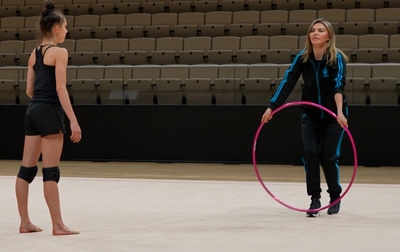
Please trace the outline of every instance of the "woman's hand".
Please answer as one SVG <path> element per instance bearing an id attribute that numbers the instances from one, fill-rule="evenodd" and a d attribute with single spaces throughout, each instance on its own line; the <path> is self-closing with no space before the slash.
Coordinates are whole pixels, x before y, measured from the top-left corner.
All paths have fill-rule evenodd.
<path id="1" fill-rule="evenodd" d="M 338 124 L 343 128 L 346 128 L 344 127 L 348 128 L 348 123 L 346 117 L 342 114 L 338 114 L 337 119 Z"/>
<path id="2" fill-rule="evenodd" d="M 272 119 L 272 110 L 269 108 L 268 108 L 263 115 L 261 121 L 263 123 L 267 123 L 268 121 Z"/>

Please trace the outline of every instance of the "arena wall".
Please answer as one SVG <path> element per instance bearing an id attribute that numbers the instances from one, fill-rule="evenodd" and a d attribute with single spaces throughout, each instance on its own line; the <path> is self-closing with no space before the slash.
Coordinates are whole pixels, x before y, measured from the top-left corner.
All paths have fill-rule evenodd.
<path id="1" fill-rule="evenodd" d="M 245 105 L 241 106 L 207 105 L 202 106 L 186 105 L 182 106 L 156 105 L 75 105 L 74 109 L 79 120 L 83 133 L 83 140 L 78 144 L 73 144 L 68 140 L 69 134 L 65 135 L 65 144 L 62 160 L 115 161 L 189 162 L 246 163 L 251 163 L 252 146 L 255 133 L 260 124 L 260 118 L 266 107 Z M 398 152 L 400 145 L 400 106 L 350 106 L 349 128 L 357 145 L 359 164 L 369 166 L 400 165 L 400 156 Z M 301 164 L 302 147 L 300 129 L 300 107 L 289 107 L 276 114 L 271 122 L 263 127 L 257 145 L 257 158 L 259 163 Z M 25 105 L 0 105 L 0 113 L 3 119 L 0 125 L 1 138 L 0 145 L 0 159 L 21 159 L 24 136 L 24 121 Z M 353 154 L 349 139 L 345 135 L 340 160 L 340 164 L 353 164 Z"/>

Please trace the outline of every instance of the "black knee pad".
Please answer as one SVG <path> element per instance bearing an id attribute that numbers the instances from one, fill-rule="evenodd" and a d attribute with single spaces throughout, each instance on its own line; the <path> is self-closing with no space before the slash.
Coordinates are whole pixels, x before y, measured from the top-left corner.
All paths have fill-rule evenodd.
<path id="1" fill-rule="evenodd" d="M 38 169 L 38 167 L 37 166 L 28 168 L 28 167 L 21 166 L 18 174 L 17 177 L 22 179 L 28 182 L 29 183 L 31 183 L 34 179 L 37 173 Z"/>
<path id="2" fill-rule="evenodd" d="M 43 182 L 50 181 L 55 181 L 57 183 L 59 182 L 60 176 L 60 172 L 59 167 L 50 167 L 48 168 L 42 168 L 43 178 Z"/>

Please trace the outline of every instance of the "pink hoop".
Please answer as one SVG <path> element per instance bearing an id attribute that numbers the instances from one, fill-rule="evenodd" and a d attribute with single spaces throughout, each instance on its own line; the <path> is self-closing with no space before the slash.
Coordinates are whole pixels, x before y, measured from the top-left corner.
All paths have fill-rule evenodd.
<path id="1" fill-rule="evenodd" d="M 279 199 L 273 194 L 271 192 L 266 186 L 263 181 L 261 177 L 257 167 L 256 156 L 256 147 L 259 134 L 264 124 L 265 123 L 261 123 L 261 124 L 256 132 L 253 145 L 252 156 L 253 163 L 255 171 L 259 181 L 268 194 L 275 200 L 279 203 L 288 208 L 297 211 L 303 212 L 307 212 L 310 210 L 306 209 L 296 208 L 285 203 Z M 357 157 L 357 153 L 355 143 L 351 134 L 347 127 L 344 128 L 350 140 L 352 146 L 354 158 L 354 168 L 353 173 L 347 188 L 341 195 L 338 199 L 326 206 L 313 210 L 316 211 L 320 211 L 329 208 L 337 203 L 346 195 L 353 184 L 356 175 L 358 162 Z M 333 116 L 336 120 L 337 116 L 333 112 L 326 108 L 318 104 L 310 102 L 302 101 L 295 102 L 291 102 L 283 105 L 272 112 L 272 115 L 287 107 L 299 105 L 307 105 L 316 107 L 321 109 Z"/>

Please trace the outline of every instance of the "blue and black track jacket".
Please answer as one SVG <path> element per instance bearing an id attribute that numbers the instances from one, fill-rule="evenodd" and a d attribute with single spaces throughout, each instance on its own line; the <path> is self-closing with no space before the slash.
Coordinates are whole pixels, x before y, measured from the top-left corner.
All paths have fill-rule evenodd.
<path id="1" fill-rule="evenodd" d="M 337 110 L 334 95 L 340 92 L 343 96 L 343 112 L 345 116 L 347 115 L 346 110 L 346 99 L 344 93 L 343 94 L 346 74 L 346 62 L 341 53 L 336 53 L 337 61 L 336 65 L 330 66 L 326 64 L 326 58 L 320 61 L 314 60 L 313 54 L 305 64 L 301 56 L 304 51 L 300 51 L 295 57 L 290 67 L 285 73 L 284 77 L 279 86 L 276 92 L 272 98 L 269 107 L 273 110 L 281 106 L 289 96 L 301 75 L 304 83 L 301 100 L 316 103 L 322 105 L 336 114 Z M 306 116 L 317 119 L 333 119 L 332 116 L 327 113 L 323 110 L 312 106 L 302 106 L 302 111 Z"/>

